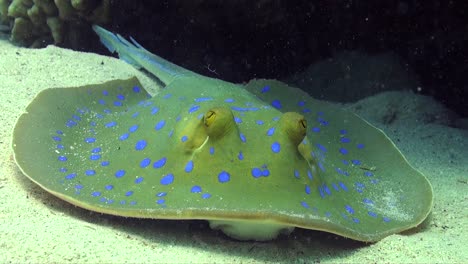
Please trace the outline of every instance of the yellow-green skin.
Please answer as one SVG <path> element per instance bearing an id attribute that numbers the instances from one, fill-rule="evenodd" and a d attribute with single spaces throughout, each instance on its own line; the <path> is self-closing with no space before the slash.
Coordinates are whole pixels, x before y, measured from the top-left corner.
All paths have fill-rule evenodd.
<path id="1" fill-rule="evenodd" d="M 162 219 L 204 219 L 234 238 L 264 240 L 273 238 L 281 232 L 288 233 L 295 227 L 325 231 L 362 241 L 377 241 L 384 237 L 416 226 L 426 218 L 432 207 L 432 188 L 424 176 L 411 167 L 395 146 L 382 132 L 353 114 L 326 103 L 311 98 L 301 91 L 274 80 L 255 80 L 243 86 L 201 76 L 178 67 L 134 45 L 130 51 L 119 51 L 126 60 L 150 70 L 166 85 L 160 94 L 151 98 L 139 85 L 136 79 L 112 81 L 104 84 L 66 89 L 48 89 L 38 95 L 19 119 L 14 131 L 13 147 L 16 161 L 26 176 L 54 195 L 86 209 L 115 215 Z M 114 47 L 124 42 L 105 35 Z"/>

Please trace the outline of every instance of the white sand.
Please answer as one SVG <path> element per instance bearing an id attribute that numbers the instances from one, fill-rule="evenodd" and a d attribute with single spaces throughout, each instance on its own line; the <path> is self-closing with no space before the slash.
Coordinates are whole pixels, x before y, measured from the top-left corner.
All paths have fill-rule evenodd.
<path id="1" fill-rule="evenodd" d="M 289 263 L 334 262 L 343 263 L 384 262 L 388 263 L 405 262 L 418 263 L 441 262 L 468 262 L 468 132 L 444 126 L 442 120 L 427 124 L 416 120 L 425 115 L 429 108 L 420 107 L 405 113 L 409 105 L 395 106 L 400 112 L 399 119 L 387 127 L 378 123 L 390 97 L 398 102 L 400 93 L 371 97 L 349 107 L 353 109 L 359 105 L 363 106 L 359 113 L 368 118 L 375 124 L 385 129 L 414 166 L 426 175 L 434 186 L 435 204 L 432 215 L 420 230 L 390 236 L 375 244 L 365 245 L 314 231 L 298 231 L 291 236 L 266 243 L 240 242 L 230 240 L 208 229 L 203 223 L 187 221 L 165 221 L 130 219 L 101 215 L 78 208 L 48 194 L 23 176 L 12 159 L 11 132 L 17 118 L 37 93 L 45 88 L 77 86 L 137 75 L 147 89 L 154 86 L 151 80 L 123 62 L 98 55 L 82 53 L 51 47 L 39 51 L 14 47 L 5 41 L 0 41 L 0 105 L 1 109 L 0 144 L 1 161 L 0 172 L 0 243 L 0 262 L 117 263 L 134 262 L 215 262 L 244 263 L 275 262 Z M 423 105 L 432 102 L 417 95 L 403 94 L 410 101 L 417 100 Z"/>

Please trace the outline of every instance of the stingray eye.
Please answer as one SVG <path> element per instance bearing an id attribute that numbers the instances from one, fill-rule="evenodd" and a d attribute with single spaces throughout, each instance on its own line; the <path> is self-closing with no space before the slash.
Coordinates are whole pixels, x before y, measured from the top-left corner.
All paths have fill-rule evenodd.
<path id="1" fill-rule="evenodd" d="M 302 128 L 307 129 L 307 121 L 305 119 L 301 119 L 299 122 L 302 127 Z"/>
<path id="2" fill-rule="evenodd" d="M 204 118 L 204 122 L 205 126 L 210 127 L 208 126 L 212 125 L 216 118 L 216 114 L 213 110 L 209 110 L 205 115 Z"/>

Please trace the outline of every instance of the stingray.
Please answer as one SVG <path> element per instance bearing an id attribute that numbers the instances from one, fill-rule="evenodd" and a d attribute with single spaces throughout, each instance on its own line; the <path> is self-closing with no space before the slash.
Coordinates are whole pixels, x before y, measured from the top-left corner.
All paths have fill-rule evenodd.
<path id="1" fill-rule="evenodd" d="M 360 241 L 377 241 L 385 237 L 417 226 L 426 218 L 432 207 L 432 188 L 426 177 L 412 167 L 393 143 L 383 132 L 354 114 L 329 103 L 312 98 L 300 90 L 275 80 L 253 80 L 243 86 L 200 75 L 171 63 L 147 51 L 133 39 L 129 41 L 100 27 L 94 26 L 103 44 L 112 52 L 118 52 L 121 59 L 151 73 L 164 86 L 157 95 L 151 96 L 135 78 L 124 80 L 111 80 L 105 83 L 71 88 L 50 88 L 39 93 L 19 118 L 13 132 L 14 159 L 24 175 L 48 192 L 75 205 L 89 210 L 118 216 L 174 220 L 189 219 L 208 220 L 211 228 L 220 230 L 232 238 L 243 240 L 270 240 L 281 234 L 289 234 L 295 227 L 328 232 Z"/>

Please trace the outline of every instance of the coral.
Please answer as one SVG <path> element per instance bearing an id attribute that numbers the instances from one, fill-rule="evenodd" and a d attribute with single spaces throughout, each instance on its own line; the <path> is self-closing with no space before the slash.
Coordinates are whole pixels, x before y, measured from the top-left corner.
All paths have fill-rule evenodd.
<path id="1" fill-rule="evenodd" d="M 73 47 L 79 46 L 78 41 L 82 38 L 83 30 L 90 29 L 89 24 L 94 23 L 104 24 L 110 20 L 110 0 L 0 0 L 0 24 L 11 25 L 11 41 L 23 46 L 32 47 L 42 47 L 52 43 L 57 45 Z"/>

